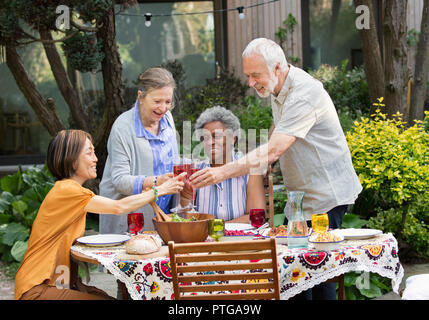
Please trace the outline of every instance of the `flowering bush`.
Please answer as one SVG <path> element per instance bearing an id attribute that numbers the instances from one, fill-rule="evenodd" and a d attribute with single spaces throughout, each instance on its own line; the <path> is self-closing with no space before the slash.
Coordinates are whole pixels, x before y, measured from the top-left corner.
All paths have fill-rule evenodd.
<path id="1" fill-rule="evenodd" d="M 346 136 L 352 157 L 354 166 L 364 189 L 356 203 L 353 211 L 370 218 L 369 226 L 392 232 L 410 244 L 416 252 L 429 256 L 429 214 L 427 210 L 429 203 L 429 195 L 427 191 L 429 187 L 429 133 L 424 129 L 420 120 L 414 126 L 407 128 L 401 119 L 401 115 L 396 113 L 391 120 L 378 109 L 372 119 L 362 117 L 360 122 L 356 121 L 351 132 L 348 132 Z M 429 115 L 426 113 L 426 122 Z"/>

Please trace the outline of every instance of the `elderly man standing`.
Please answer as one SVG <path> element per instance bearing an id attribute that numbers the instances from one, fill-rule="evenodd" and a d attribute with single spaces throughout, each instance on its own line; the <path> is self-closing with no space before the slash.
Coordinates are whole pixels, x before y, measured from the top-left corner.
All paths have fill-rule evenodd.
<path id="1" fill-rule="evenodd" d="M 270 130 L 270 137 L 267 143 L 248 153 L 245 157 L 215 168 L 207 168 L 191 176 L 191 181 L 197 188 L 216 183 L 232 177 L 266 171 L 269 165 L 279 159 L 285 186 L 289 191 L 305 191 L 303 208 L 307 221 L 311 220 L 311 214 L 328 212 L 331 228 L 339 228 L 348 205 L 353 203 L 363 189 L 352 165 L 350 152 L 335 109 L 333 102 L 321 83 L 302 70 L 287 63 L 284 53 L 281 47 L 273 41 L 265 38 L 258 38 L 250 42 L 243 53 L 243 70 L 248 78 L 249 86 L 255 89 L 258 95 L 265 98 L 271 96 L 272 112 L 274 122 Z M 319 296 L 313 294 L 313 298 L 335 298 L 335 288 L 330 287 Z"/>

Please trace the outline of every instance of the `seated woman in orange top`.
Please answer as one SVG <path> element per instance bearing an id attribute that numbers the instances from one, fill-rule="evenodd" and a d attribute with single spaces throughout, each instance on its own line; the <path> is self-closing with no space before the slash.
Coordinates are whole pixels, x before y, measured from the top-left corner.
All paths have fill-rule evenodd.
<path id="1" fill-rule="evenodd" d="M 86 132 L 79 130 L 63 130 L 58 133 L 49 144 L 47 155 L 48 168 L 58 180 L 43 201 L 33 224 L 26 253 L 15 279 L 15 299 L 46 299 L 50 300 L 63 299 L 84 300 L 91 299 L 112 299 L 106 293 L 96 288 L 83 285 L 79 280 L 70 289 L 70 247 L 77 238 L 83 236 L 85 230 L 86 212 L 102 214 L 106 213 L 121 214 L 130 212 L 155 200 L 156 196 L 176 193 L 183 189 L 183 175 L 168 180 L 155 189 L 127 197 L 120 200 L 114 200 L 96 195 L 91 191 L 81 186 L 86 180 L 96 178 L 96 168 L 97 158 L 95 154 L 91 136 Z"/>

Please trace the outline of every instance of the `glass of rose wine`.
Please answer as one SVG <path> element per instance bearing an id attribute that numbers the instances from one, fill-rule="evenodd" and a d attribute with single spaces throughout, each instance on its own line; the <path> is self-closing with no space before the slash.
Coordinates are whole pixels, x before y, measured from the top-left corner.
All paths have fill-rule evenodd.
<path id="1" fill-rule="evenodd" d="M 192 163 L 191 167 L 189 168 L 187 176 L 188 178 L 196 172 L 200 170 L 197 163 Z M 191 185 L 192 191 L 192 204 L 191 212 L 196 212 L 196 203 L 195 205 L 196 197 L 196 189 L 192 186 Z"/>
<path id="2" fill-rule="evenodd" d="M 186 182 L 187 178 L 189 178 L 190 174 L 190 170 L 192 166 L 192 163 L 190 159 L 182 158 L 178 158 L 173 165 L 173 174 L 175 178 L 177 176 L 184 172 L 187 172 L 187 176 L 186 174 L 184 181 Z M 182 207 L 180 203 L 180 192 L 179 194 L 179 198 L 178 205 L 169 211 L 179 213 L 189 208 L 186 207 Z"/>

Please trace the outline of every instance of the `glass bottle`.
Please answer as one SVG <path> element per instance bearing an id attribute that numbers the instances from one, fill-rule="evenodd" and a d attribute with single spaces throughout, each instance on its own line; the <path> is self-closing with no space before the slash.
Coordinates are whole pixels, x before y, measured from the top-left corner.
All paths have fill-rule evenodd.
<path id="1" fill-rule="evenodd" d="M 287 234 L 288 246 L 290 248 L 308 248 L 308 231 L 306 219 L 305 219 L 302 205 L 305 192 L 299 191 L 291 191 L 287 193 L 287 203 L 285 209 L 285 215 L 288 220 Z"/>

